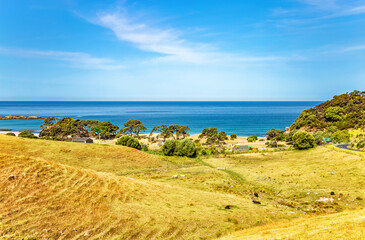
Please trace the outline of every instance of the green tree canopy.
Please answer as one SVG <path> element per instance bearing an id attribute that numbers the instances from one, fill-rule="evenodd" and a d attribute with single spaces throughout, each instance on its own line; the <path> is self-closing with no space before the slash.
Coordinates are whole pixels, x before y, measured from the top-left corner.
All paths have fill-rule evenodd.
<path id="1" fill-rule="evenodd" d="M 141 121 L 134 119 L 130 119 L 132 120 L 129 120 L 125 123 L 123 124 L 123 128 L 118 132 L 124 134 L 126 133 L 131 135 L 135 135 L 138 136 L 140 132 L 144 132 L 147 128 L 145 127 Z"/>
<path id="2" fill-rule="evenodd" d="M 343 111 L 341 107 L 330 107 L 328 108 L 327 108 L 324 114 L 326 120 L 333 122 L 340 121 L 342 118 Z"/>
<path id="3" fill-rule="evenodd" d="M 113 137 L 115 134 L 115 133 L 119 128 L 118 126 L 113 124 L 109 121 L 103 121 L 87 120 L 86 123 L 87 128 L 91 131 L 93 135 L 97 135 L 101 137 L 99 138 L 106 139 Z"/>
<path id="4" fill-rule="evenodd" d="M 312 148 L 315 146 L 315 138 L 310 134 L 306 132 L 301 131 L 297 131 L 293 136 L 293 145 L 295 149 L 302 150 Z"/>
<path id="5" fill-rule="evenodd" d="M 54 121 L 57 119 L 54 117 L 47 117 L 45 118 L 44 119 L 44 123 L 39 127 L 43 128 L 41 129 L 46 128 L 54 124 Z"/>
<path id="6" fill-rule="evenodd" d="M 267 135 L 267 139 L 273 143 L 277 148 L 278 144 L 278 141 L 281 141 L 285 139 L 284 133 L 285 132 L 279 129 L 271 129 L 265 134 Z"/>
<path id="7" fill-rule="evenodd" d="M 86 124 L 85 121 L 79 119 L 75 119 L 68 117 L 69 118 L 64 118 L 46 128 L 43 128 L 40 133 L 39 137 L 48 137 L 56 139 L 65 139 L 69 136 L 73 137 L 77 136 L 78 137 L 86 137 L 88 136 L 88 132 L 85 128 Z"/>

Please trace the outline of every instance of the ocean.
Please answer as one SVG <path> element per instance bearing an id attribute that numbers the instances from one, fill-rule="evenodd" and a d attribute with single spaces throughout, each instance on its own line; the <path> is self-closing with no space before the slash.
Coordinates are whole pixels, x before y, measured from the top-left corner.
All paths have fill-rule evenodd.
<path id="1" fill-rule="evenodd" d="M 58 118 L 69 117 L 75 118 L 106 121 L 108 120 L 121 127 L 123 123 L 130 119 L 137 119 L 142 121 L 147 128 L 146 134 L 156 125 L 164 124 L 168 125 L 173 124 L 185 125 L 190 127 L 189 134 L 196 134 L 201 132 L 203 128 L 216 127 L 220 131 L 224 131 L 228 134 L 236 133 L 239 136 L 246 136 L 253 135 L 264 136 L 267 131 L 272 128 L 284 129 L 290 126 L 304 109 L 311 108 L 320 102 L 251 102 L 103 102 L 42 102 L 0 101 L 0 116 L 14 115 L 33 116 L 54 116 Z M 0 120 L 0 129 L 12 129 L 13 131 L 28 130 L 39 130 L 43 120 Z"/>

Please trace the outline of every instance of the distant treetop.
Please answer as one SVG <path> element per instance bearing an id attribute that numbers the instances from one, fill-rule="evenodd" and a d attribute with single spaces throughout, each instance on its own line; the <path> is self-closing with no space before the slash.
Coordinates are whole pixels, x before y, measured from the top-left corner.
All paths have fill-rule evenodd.
<path id="1" fill-rule="evenodd" d="M 320 104 L 310 109 L 304 110 L 291 126 L 289 130 L 305 129 L 303 130 L 313 131 L 326 129 L 332 127 L 336 127 L 341 130 L 345 129 L 365 127 L 365 91 L 355 91 L 350 93 L 334 96 L 333 99 Z"/>

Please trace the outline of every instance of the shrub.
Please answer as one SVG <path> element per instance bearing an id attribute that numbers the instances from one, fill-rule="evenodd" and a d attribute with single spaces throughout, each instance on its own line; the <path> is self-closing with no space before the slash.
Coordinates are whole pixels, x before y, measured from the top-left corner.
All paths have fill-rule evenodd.
<path id="1" fill-rule="evenodd" d="M 26 131 L 22 131 L 24 132 L 20 132 L 18 136 L 18 137 L 27 138 L 37 138 L 37 137 L 33 135 L 35 134 L 31 134 L 33 133 Z"/>
<path id="2" fill-rule="evenodd" d="M 208 155 L 208 151 L 207 153 L 206 149 L 202 149 L 200 153 L 202 154 L 200 155 Z"/>
<path id="3" fill-rule="evenodd" d="M 192 141 L 188 139 L 184 139 L 177 142 L 176 147 L 174 154 L 178 156 L 196 157 L 196 147 L 194 143 Z"/>
<path id="4" fill-rule="evenodd" d="M 127 142 L 127 145 L 125 146 L 133 148 L 140 150 L 142 149 L 142 147 L 138 140 L 135 138 L 131 137 Z"/>
<path id="5" fill-rule="evenodd" d="M 332 122 L 339 121 L 342 119 L 342 115 L 343 111 L 341 107 L 331 107 L 327 108 L 324 114 L 325 119 Z"/>
<path id="6" fill-rule="evenodd" d="M 314 133 L 313 136 L 315 139 L 315 143 L 318 145 L 322 145 L 326 143 L 324 139 L 324 137 L 325 137 L 323 132 L 321 131 Z"/>
<path id="7" fill-rule="evenodd" d="M 134 148 L 140 150 L 142 149 L 142 147 L 137 139 L 127 135 L 123 136 L 116 141 L 116 145 L 120 145 L 129 147 Z"/>
<path id="8" fill-rule="evenodd" d="M 230 136 L 231 140 L 233 140 L 237 138 L 237 135 L 235 134 L 231 134 Z"/>
<path id="9" fill-rule="evenodd" d="M 258 137 L 254 135 L 255 136 L 249 136 L 247 139 L 248 142 L 254 142 L 258 140 Z"/>
<path id="10" fill-rule="evenodd" d="M 16 136 L 14 133 L 10 132 L 8 133 L 6 133 L 6 135 L 11 136 Z"/>
<path id="11" fill-rule="evenodd" d="M 361 149 L 365 147 L 365 142 L 363 139 L 359 141 L 356 146 L 358 149 Z"/>
<path id="12" fill-rule="evenodd" d="M 130 138 L 132 138 L 131 136 L 125 135 L 121 137 L 116 141 L 116 145 L 128 146 L 127 145 L 127 143 Z"/>
<path id="13" fill-rule="evenodd" d="M 299 131 L 293 135 L 293 142 L 294 148 L 301 150 L 312 148 L 315 146 L 315 138 L 310 134 L 306 132 Z"/>
<path id="14" fill-rule="evenodd" d="M 340 131 L 337 131 L 331 135 L 332 139 L 335 143 L 349 143 L 350 141 L 350 135 L 348 131 L 344 130 Z"/>
<path id="15" fill-rule="evenodd" d="M 147 152 L 149 150 L 147 145 L 143 145 L 142 148 L 143 151 Z"/>
<path id="16" fill-rule="evenodd" d="M 172 156 L 174 155 L 177 143 L 177 140 L 173 139 L 169 140 L 168 140 L 163 144 L 162 149 L 163 154 L 167 156 Z"/>

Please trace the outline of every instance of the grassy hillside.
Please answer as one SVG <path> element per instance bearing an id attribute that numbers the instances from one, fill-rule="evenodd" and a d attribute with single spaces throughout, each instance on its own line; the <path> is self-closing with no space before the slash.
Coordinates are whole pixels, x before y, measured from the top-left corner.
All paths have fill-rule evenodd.
<path id="1" fill-rule="evenodd" d="M 221 238 L 221 240 L 250 240 L 254 239 L 258 240 L 285 239 L 311 240 L 324 239 L 350 239 L 354 240 L 365 239 L 365 210 L 359 210 L 355 211 L 350 211 L 334 214 L 302 218 L 291 221 L 262 226 L 236 232 L 230 235 Z"/>
<path id="2" fill-rule="evenodd" d="M 25 238 L 96 239 L 211 239 L 243 229 L 252 229 L 252 234 L 260 234 L 265 227 L 272 228 L 272 234 L 276 233 L 275 229 L 284 226 L 293 232 L 296 221 L 304 227 L 312 221 L 306 219 L 317 219 L 317 214 L 336 213 L 327 216 L 340 219 L 342 211 L 361 209 L 365 206 L 365 157 L 321 146 L 308 151 L 296 151 L 256 154 L 234 155 L 218 158 L 190 159 L 186 158 L 153 156 L 140 151 L 120 146 L 109 146 L 94 144 L 83 144 L 20 138 L 0 135 L 0 238 L 11 239 Z M 355 232 L 361 233 L 358 227 L 359 221 L 351 223 Z M 328 221 L 328 230 L 333 226 L 334 219 Z M 254 204 L 251 200 L 257 200 L 262 204 Z M 294 222 L 282 222 L 296 218 Z M 259 198 L 255 197 L 253 193 L 259 193 Z"/>
<path id="3" fill-rule="evenodd" d="M 323 130 L 333 126 L 339 129 L 360 128 L 365 126 L 365 92 L 355 91 L 350 93 L 334 96 L 332 100 L 327 101 L 307 110 L 304 110 L 296 120 L 290 127 L 291 130 L 299 129 L 314 130 Z"/>

